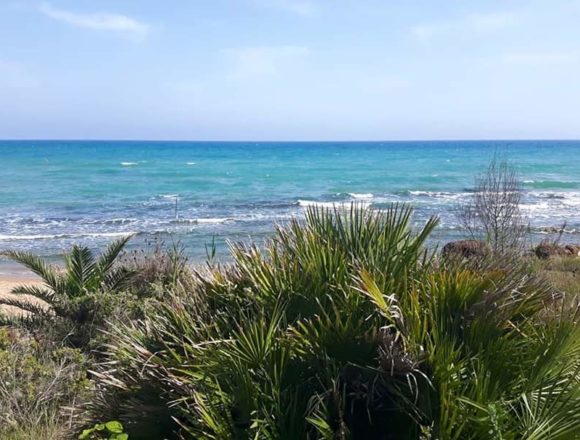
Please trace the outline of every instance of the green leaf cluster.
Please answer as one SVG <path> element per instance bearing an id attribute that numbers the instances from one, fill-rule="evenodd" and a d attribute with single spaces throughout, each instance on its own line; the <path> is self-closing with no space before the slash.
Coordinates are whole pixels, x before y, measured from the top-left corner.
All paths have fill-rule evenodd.
<path id="1" fill-rule="evenodd" d="M 97 423 L 91 428 L 83 430 L 77 439 L 82 440 L 104 439 L 111 440 L 126 440 L 129 438 L 128 434 L 123 432 L 123 426 L 120 422 L 116 421 L 110 421 L 105 423 Z"/>
<path id="2" fill-rule="evenodd" d="M 354 205 L 349 209 L 308 208 L 304 220 L 295 220 L 277 229 L 274 238 L 263 247 L 232 243 L 233 264 L 215 268 L 210 275 L 201 275 L 191 291 L 169 294 L 150 309 L 144 320 L 117 324 L 111 331 L 106 360 L 96 372 L 99 399 L 94 402 L 94 411 L 124 421 L 136 438 L 250 439 L 344 439 L 461 440 L 480 439 L 527 440 L 536 439 L 569 440 L 580 438 L 580 337 L 577 312 L 550 287 L 513 263 L 487 261 L 475 268 L 460 263 L 444 264 L 424 247 L 438 220 L 433 218 L 420 227 L 412 224 L 412 209 L 398 204 L 381 211 Z"/>

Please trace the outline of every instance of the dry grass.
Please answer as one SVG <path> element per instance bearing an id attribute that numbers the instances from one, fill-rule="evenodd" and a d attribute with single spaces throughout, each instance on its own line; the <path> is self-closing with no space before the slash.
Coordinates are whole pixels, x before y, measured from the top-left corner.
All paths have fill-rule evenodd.
<path id="1" fill-rule="evenodd" d="M 61 439 L 70 438 L 77 428 L 75 423 L 79 420 L 80 412 L 78 406 L 90 391 L 90 384 L 86 378 L 86 358 L 79 352 L 59 345 L 50 341 L 39 340 L 25 331 L 3 326 L 0 330 L 0 439 Z"/>
<path id="2" fill-rule="evenodd" d="M 555 257 L 545 260 L 534 259 L 531 262 L 531 268 L 542 275 L 557 289 L 568 294 L 573 296 L 580 295 L 580 258 L 566 257 Z"/>

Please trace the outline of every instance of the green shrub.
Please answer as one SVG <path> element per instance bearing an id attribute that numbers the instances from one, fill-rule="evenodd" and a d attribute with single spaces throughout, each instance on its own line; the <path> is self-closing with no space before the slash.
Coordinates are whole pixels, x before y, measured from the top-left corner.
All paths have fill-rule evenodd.
<path id="1" fill-rule="evenodd" d="M 286 438 L 301 438 L 308 432 L 315 432 L 315 423 L 307 423 L 306 413 L 319 414 L 329 389 L 339 387 L 339 396 L 350 381 L 344 377 L 348 371 L 356 378 L 362 374 L 366 380 L 375 380 L 369 366 L 374 364 L 382 340 L 381 317 L 353 280 L 364 266 L 396 291 L 403 291 L 429 267 L 430 260 L 421 246 L 436 223 L 435 218 L 415 235 L 410 230 L 411 209 L 398 205 L 383 213 L 355 207 L 343 213 L 310 209 L 304 223 L 293 220 L 287 228 L 281 228 L 263 253 L 256 247 L 234 246 L 235 265 L 217 272 L 209 279 L 202 279 L 196 290 L 188 295 L 173 295 L 158 304 L 145 321 L 135 324 L 118 325 L 112 333 L 108 364 L 115 364 L 115 371 L 101 371 L 98 412 L 117 407 L 111 416 L 123 421 L 132 436 L 134 427 L 143 428 L 153 417 L 141 408 L 160 410 L 159 403 L 169 409 L 165 419 L 169 429 L 189 432 L 197 438 L 225 438 L 229 436 L 246 435 L 266 438 L 281 428 Z M 365 413 L 362 397 L 356 401 L 356 414 Z M 400 411 L 387 417 L 393 422 L 406 415 Z M 357 361 L 365 368 L 349 368 Z M 152 404 L 151 397 L 162 400 Z M 178 421 L 171 426 L 172 417 Z"/>
<path id="2" fill-rule="evenodd" d="M 128 435 L 122 431 L 124 431 L 123 425 L 117 421 L 112 421 L 105 423 L 96 423 L 92 428 L 84 429 L 77 439 L 82 440 L 96 440 L 100 439 L 115 440 L 128 440 Z"/>
<path id="3" fill-rule="evenodd" d="M 130 271 L 133 275 L 128 286 L 129 290 L 141 298 L 161 296 L 166 290 L 187 289 L 191 288 L 194 280 L 188 264 L 188 259 L 181 244 L 177 242 L 167 247 L 163 241 L 148 241 L 146 249 L 133 250 L 123 254 L 119 258 L 119 264 Z"/>
<path id="4" fill-rule="evenodd" d="M 26 285 L 14 287 L 11 293 L 21 296 L 20 298 L 0 298 L 0 304 L 15 306 L 29 314 L 13 318 L 2 317 L 4 323 L 23 324 L 30 328 L 36 328 L 50 326 L 63 329 L 62 335 L 66 335 L 67 342 L 76 347 L 87 347 L 93 338 L 99 331 L 116 306 L 127 298 L 117 298 L 127 284 L 133 273 L 125 267 L 115 265 L 115 262 L 131 236 L 113 242 L 97 259 L 87 247 L 74 246 L 69 254 L 65 255 L 65 265 L 63 269 L 52 266 L 40 258 L 27 252 L 9 251 L 3 254 L 28 268 L 42 279 L 44 286 Z M 25 296 L 31 296 L 42 301 L 42 303 L 28 301 Z"/>
<path id="5" fill-rule="evenodd" d="M 91 392 L 91 386 L 86 377 L 87 359 L 82 353 L 74 349 L 39 343 L 30 335 L 22 331 L 5 327 L 0 329 L 0 438 L 13 439 L 55 439 L 70 438 L 76 427 L 77 421 L 81 414 L 77 407 L 87 399 Z"/>
<path id="6" fill-rule="evenodd" d="M 255 246 L 232 245 L 233 265 L 215 269 L 211 276 L 201 276 L 190 291 L 177 290 L 152 303 L 142 320 L 115 323 L 110 330 L 106 354 L 95 374 L 97 391 L 91 407 L 95 417 L 122 421 L 130 438 L 263 439 L 506 439 L 513 440 L 536 439 L 569 440 L 580 437 L 580 331 L 576 309 L 565 304 L 559 292 L 514 264 L 480 261 L 476 266 L 436 264 L 423 245 L 437 223 L 435 218 L 413 233 L 410 208 L 396 205 L 383 212 L 354 206 L 346 211 L 309 208 L 304 221 L 295 220 L 277 230 L 275 237 L 262 250 Z"/>

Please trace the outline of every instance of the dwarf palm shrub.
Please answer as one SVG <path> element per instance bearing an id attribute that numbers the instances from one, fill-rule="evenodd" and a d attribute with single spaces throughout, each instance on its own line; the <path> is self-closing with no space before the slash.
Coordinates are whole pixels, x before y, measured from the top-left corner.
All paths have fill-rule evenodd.
<path id="1" fill-rule="evenodd" d="M 195 437 L 224 438 L 226 429 L 233 436 L 251 432 L 275 436 L 279 426 L 286 438 L 299 438 L 315 428 L 307 428 L 306 417 L 307 408 L 316 406 L 313 399 L 326 393 L 334 385 L 341 387 L 339 377 L 353 360 L 364 365 L 373 365 L 381 338 L 379 315 L 373 313 L 374 307 L 352 282 L 363 266 L 377 276 L 384 273 L 384 279 L 401 293 L 428 268 L 430 261 L 423 248 L 424 241 L 437 222 L 433 219 L 415 233 L 410 229 L 411 209 L 405 206 L 394 206 L 386 211 L 374 211 L 354 206 L 347 211 L 308 209 L 305 221 L 293 220 L 288 226 L 278 228 L 276 235 L 263 251 L 254 246 L 234 245 L 232 249 L 234 265 L 201 280 L 195 292 L 188 296 L 168 298 L 141 324 L 121 325 L 112 333 L 113 341 L 109 349 L 110 360 L 102 373 L 104 392 L 117 389 L 122 395 L 116 402 L 124 402 L 147 397 L 146 387 L 155 381 L 159 386 L 157 394 L 168 400 L 181 399 L 171 412 Z M 121 413 L 109 415 L 124 421 L 131 430 L 130 417 L 141 404 L 118 408 Z M 183 378 L 177 371 L 184 362 L 190 364 Z M 147 366 L 139 376 L 132 373 L 146 362 Z M 220 434 L 210 434 L 219 425 Z M 178 383 L 180 392 L 172 387 Z"/>
<path id="2" fill-rule="evenodd" d="M 420 230 L 412 230 L 410 207 L 395 205 L 382 212 L 354 206 L 349 210 L 308 209 L 304 221 L 294 220 L 279 229 L 266 247 L 232 245 L 233 264 L 202 278 L 189 294 L 171 294 L 152 308 L 143 321 L 117 324 L 112 328 L 106 358 L 98 372 L 98 399 L 93 404 L 95 413 L 122 421 L 130 435 L 140 438 L 183 437 L 202 439 L 541 439 L 574 439 L 580 431 L 580 418 L 574 410 L 579 404 L 580 345 L 575 311 L 561 308 L 550 287 L 524 274 L 516 267 L 449 267 L 435 263 L 423 245 L 438 221 L 431 219 Z"/>

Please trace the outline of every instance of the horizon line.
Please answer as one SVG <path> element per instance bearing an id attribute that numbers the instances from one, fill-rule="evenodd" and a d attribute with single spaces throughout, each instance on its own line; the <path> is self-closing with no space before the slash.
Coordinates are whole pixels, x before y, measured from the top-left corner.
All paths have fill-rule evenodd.
<path id="1" fill-rule="evenodd" d="M 356 143 L 377 143 L 384 142 L 388 143 L 439 142 L 530 142 L 534 141 L 557 142 L 579 142 L 580 138 L 443 138 L 431 139 L 425 138 L 407 139 L 315 139 L 296 140 L 274 139 L 240 139 L 236 140 L 226 139 L 156 139 L 134 138 L 26 138 L 0 138 L 0 142 L 155 142 L 212 143 Z"/>

